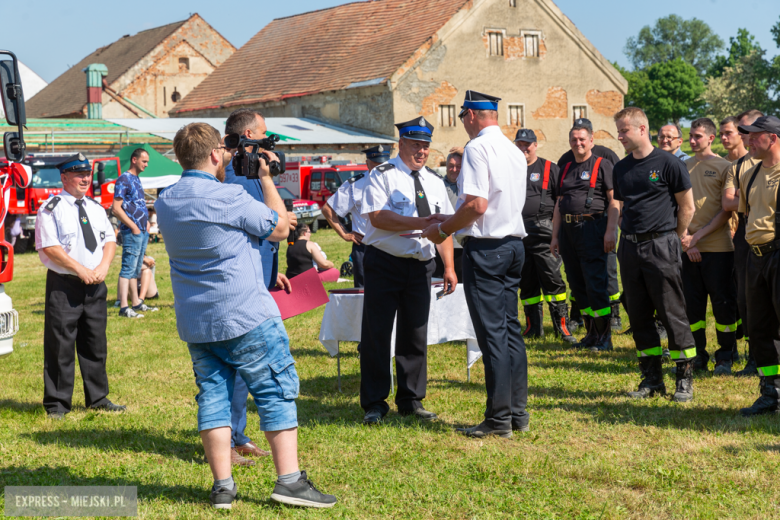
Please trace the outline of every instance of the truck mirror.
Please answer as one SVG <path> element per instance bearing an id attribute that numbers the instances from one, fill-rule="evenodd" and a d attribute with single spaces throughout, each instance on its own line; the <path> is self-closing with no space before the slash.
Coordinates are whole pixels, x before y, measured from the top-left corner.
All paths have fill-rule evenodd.
<path id="1" fill-rule="evenodd" d="M 18 132 L 5 132 L 3 140 L 6 158 L 11 162 L 21 162 L 25 156 L 25 144 Z"/>
<path id="2" fill-rule="evenodd" d="M 96 172 L 98 185 L 101 186 L 105 184 L 106 180 L 105 167 L 105 163 L 101 161 L 97 163 L 97 170 Z"/>
<path id="3" fill-rule="evenodd" d="M 15 60 L 2 60 L 0 63 L 0 86 L 2 90 L 2 100 L 6 118 L 9 125 L 13 126 L 26 125 L 26 117 L 23 92 L 21 82 L 19 78 L 17 66 Z"/>

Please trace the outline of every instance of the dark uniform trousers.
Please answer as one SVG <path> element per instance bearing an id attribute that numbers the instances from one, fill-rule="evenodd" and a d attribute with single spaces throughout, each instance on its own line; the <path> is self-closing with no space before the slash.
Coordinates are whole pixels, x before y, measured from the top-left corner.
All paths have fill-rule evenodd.
<path id="1" fill-rule="evenodd" d="M 412 258 L 395 257 L 372 246 L 367 246 L 364 260 L 365 280 L 360 357 L 361 374 L 360 401 L 362 409 L 380 408 L 384 414 L 390 409 L 386 402 L 391 386 L 391 339 L 393 327 L 397 313 L 395 355 L 398 386 L 395 401 L 399 411 L 409 411 L 422 407 L 421 401 L 425 398 L 427 382 L 427 330 L 430 306 L 431 279 L 435 265 L 433 260 L 423 261 Z"/>
<path id="2" fill-rule="evenodd" d="M 744 214 L 738 214 L 738 225 L 733 237 L 734 251 L 734 276 L 736 287 L 736 298 L 738 313 L 738 326 L 741 325 L 742 333 L 745 340 L 749 341 L 749 335 L 747 331 L 748 323 L 747 303 L 746 294 L 746 273 L 748 257 L 750 250 L 745 237 L 745 227 Z"/>
<path id="3" fill-rule="evenodd" d="M 352 247 L 351 258 L 353 266 L 354 287 L 359 288 L 364 288 L 364 259 L 366 248 L 366 244 L 353 244 Z"/>
<path id="4" fill-rule="evenodd" d="M 463 283 L 462 274 L 462 266 L 463 248 L 455 248 L 453 256 L 453 267 L 459 283 Z M 437 254 L 434 259 L 435 263 L 435 270 L 432 277 L 438 278 L 442 278 L 444 273 L 444 264 L 437 250 Z"/>
<path id="5" fill-rule="evenodd" d="M 702 262 L 692 262 L 686 253 L 682 255 L 682 278 L 688 318 L 695 342 L 698 356 L 702 361 L 707 362 L 709 358 L 706 348 L 706 324 L 707 296 L 711 299 L 713 313 L 716 323 L 716 334 L 720 348 L 715 353 L 715 361 L 733 361 L 733 353 L 736 342 L 737 319 L 736 314 L 736 291 L 733 274 L 734 264 L 734 252 L 701 252 Z"/>
<path id="6" fill-rule="evenodd" d="M 108 380 L 106 372 L 107 342 L 106 338 L 107 310 L 106 304 L 107 290 L 105 283 L 89 286 L 74 276 L 65 276 L 48 270 L 46 282 L 44 343 L 44 394 L 43 403 L 47 412 L 66 413 L 70 411 L 74 384 L 75 358 L 77 353 L 85 394 L 85 403 L 87 407 L 105 404 L 109 391 Z"/>
<path id="7" fill-rule="evenodd" d="M 677 235 L 673 232 L 651 240 L 635 243 L 622 236 L 618 253 L 626 307 L 632 330 L 638 357 L 655 356 L 662 356 L 661 340 L 655 324 L 655 312 L 668 333 L 670 355 L 673 360 L 681 362 L 692 359 L 696 356 L 695 344 L 687 317 L 681 275 L 681 245 Z"/>
<path id="8" fill-rule="evenodd" d="M 608 317 L 611 313 L 611 302 L 609 292 L 608 268 L 609 254 L 604 252 L 604 237 L 607 225 L 607 219 L 606 215 L 598 220 L 575 223 L 562 223 L 559 238 L 559 250 L 566 269 L 567 280 L 581 313 L 593 316 Z"/>
<path id="9" fill-rule="evenodd" d="M 525 229 L 528 235 L 522 239 L 525 255 L 520 284 L 520 297 L 523 305 L 533 305 L 540 302 L 542 293 L 548 302 L 566 301 L 566 286 L 563 281 L 560 270 L 561 266 L 561 260 L 553 256 L 550 251 L 550 243 L 552 239 L 552 223 L 551 219 L 537 220 L 532 218 L 524 220 Z"/>
<path id="10" fill-rule="evenodd" d="M 748 331 L 751 343 L 750 349 L 757 363 L 759 375 L 771 377 L 780 375 L 780 250 L 776 250 L 763 256 L 758 256 L 751 252 L 747 259 L 746 284 L 748 327 Z"/>
<path id="11" fill-rule="evenodd" d="M 608 292 L 611 304 L 615 305 L 619 303 L 621 295 L 618 280 L 618 269 L 617 254 L 614 252 L 610 252 L 608 256 Z M 619 317 L 619 306 L 615 306 L 615 310 L 618 314 L 613 314 L 613 317 Z"/>
<path id="12" fill-rule="evenodd" d="M 518 292 L 525 255 L 521 238 L 509 236 L 502 239 L 469 239 L 464 245 L 464 285 L 466 300 L 484 362 L 487 397 L 485 424 L 491 428 L 509 430 L 513 419 L 518 422 L 527 415 L 526 408 L 528 391 L 526 350 L 522 334 L 523 330 L 518 318 Z"/>

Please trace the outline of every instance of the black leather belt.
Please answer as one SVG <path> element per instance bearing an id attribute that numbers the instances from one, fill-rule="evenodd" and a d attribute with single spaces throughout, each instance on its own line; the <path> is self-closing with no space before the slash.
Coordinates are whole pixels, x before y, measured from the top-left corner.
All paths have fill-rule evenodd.
<path id="1" fill-rule="evenodd" d="M 669 230 L 669 231 L 654 233 L 627 234 L 623 234 L 622 237 L 631 242 L 636 243 L 640 243 L 656 239 L 657 238 L 669 235 L 677 232 Z"/>
<path id="2" fill-rule="evenodd" d="M 755 256 L 761 257 L 773 251 L 780 250 L 780 240 L 775 240 L 775 241 L 759 245 L 749 245 L 750 249 Z"/>
<path id="3" fill-rule="evenodd" d="M 606 215 L 606 212 L 590 214 L 578 214 L 580 215 L 566 214 L 564 216 L 564 221 L 567 223 L 576 223 L 586 221 L 594 221 L 600 219 Z"/>

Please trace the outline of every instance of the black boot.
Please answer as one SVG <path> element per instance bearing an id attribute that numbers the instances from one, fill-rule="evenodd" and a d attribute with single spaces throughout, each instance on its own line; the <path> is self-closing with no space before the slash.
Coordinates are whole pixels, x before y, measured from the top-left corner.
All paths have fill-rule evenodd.
<path id="1" fill-rule="evenodd" d="M 690 402 L 693 398 L 693 360 L 687 360 L 676 364 L 676 389 L 672 399 L 676 402 Z"/>
<path id="2" fill-rule="evenodd" d="M 741 416 L 748 417 L 765 414 L 774 413 L 778 412 L 778 402 L 779 398 L 778 387 L 780 387 L 780 377 L 760 377 L 760 396 L 751 407 L 740 409 Z"/>
<path id="3" fill-rule="evenodd" d="M 610 324 L 610 320 L 606 317 L 596 317 L 592 319 L 593 323 L 593 327 L 595 330 L 595 338 L 594 342 L 590 347 L 590 351 L 595 352 L 612 351 L 613 347 L 611 339 L 612 331 Z"/>
<path id="4" fill-rule="evenodd" d="M 618 331 L 622 331 L 622 322 L 620 314 L 620 309 L 621 305 L 620 301 L 614 301 L 611 305 L 611 318 L 610 323 L 612 330 Z"/>
<path id="5" fill-rule="evenodd" d="M 666 390 L 663 378 L 661 356 L 650 356 L 639 358 L 639 364 L 642 375 L 642 380 L 637 391 L 628 392 L 628 396 L 633 398 L 640 399 L 648 398 L 657 395 L 666 395 Z"/>
<path id="6" fill-rule="evenodd" d="M 543 325 L 543 305 L 540 301 L 539 303 L 524 306 L 524 310 L 526 318 L 527 326 L 523 334 L 524 338 L 528 339 L 533 338 L 541 338 L 544 336 Z"/>
<path id="7" fill-rule="evenodd" d="M 596 332 L 592 317 L 583 315 L 582 317 L 586 333 L 584 337 L 579 341 L 573 344 L 572 347 L 578 349 L 585 348 L 589 348 L 595 344 L 596 336 Z"/>
<path id="8" fill-rule="evenodd" d="M 569 321 L 569 331 L 573 334 L 580 328 L 584 326 L 583 318 L 580 312 L 578 304 L 573 300 L 571 304 L 571 309 Z"/>
<path id="9" fill-rule="evenodd" d="M 740 377 L 753 377 L 758 376 L 757 364 L 753 356 L 748 355 L 747 362 L 743 369 L 734 373 L 735 376 Z"/>
<path id="10" fill-rule="evenodd" d="M 568 329 L 568 307 L 565 301 L 558 302 L 549 302 L 549 308 L 555 335 L 568 343 L 574 343 L 577 341 Z"/>

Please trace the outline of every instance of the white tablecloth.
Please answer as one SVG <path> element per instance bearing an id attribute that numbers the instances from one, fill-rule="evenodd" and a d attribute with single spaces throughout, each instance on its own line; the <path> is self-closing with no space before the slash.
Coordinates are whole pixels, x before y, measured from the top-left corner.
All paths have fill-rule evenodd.
<path id="1" fill-rule="evenodd" d="M 467 306 L 463 287 L 460 283 L 453 293 L 437 300 L 436 294 L 442 290 L 441 286 L 431 287 L 431 302 L 429 318 L 427 344 L 431 345 L 455 341 L 467 341 L 467 365 L 469 369 L 481 356 L 476 339 L 474 330 Z M 319 336 L 319 340 L 332 357 L 337 355 L 339 341 L 347 341 L 360 342 L 361 332 L 363 301 L 363 294 L 336 294 L 330 293 L 330 300 L 325 309 Z M 395 336 L 395 324 L 390 345 L 394 356 Z"/>

